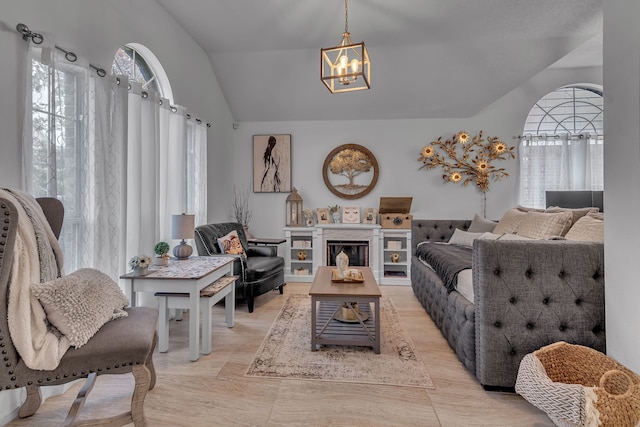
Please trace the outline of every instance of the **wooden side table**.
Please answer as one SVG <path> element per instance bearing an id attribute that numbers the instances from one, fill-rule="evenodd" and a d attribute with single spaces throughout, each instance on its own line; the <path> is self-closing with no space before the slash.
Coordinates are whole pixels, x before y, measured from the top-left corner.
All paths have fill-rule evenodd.
<path id="1" fill-rule="evenodd" d="M 282 238 L 250 238 L 252 239 L 247 239 L 248 244 L 261 245 L 268 246 L 281 244 L 286 242 L 286 239 Z"/>

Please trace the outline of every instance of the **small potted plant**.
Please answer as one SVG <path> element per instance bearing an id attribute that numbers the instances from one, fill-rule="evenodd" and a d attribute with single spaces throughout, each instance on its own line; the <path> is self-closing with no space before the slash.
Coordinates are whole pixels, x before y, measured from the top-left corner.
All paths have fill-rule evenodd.
<path id="1" fill-rule="evenodd" d="M 328 206 L 330 212 L 333 219 L 334 223 L 340 223 L 340 206 L 338 205 L 334 205 L 336 206 Z"/>
<path id="2" fill-rule="evenodd" d="M 139 276 L 145 275 L 149 273 L 149 267 L 152 261 L 150 257 L 146 255 L 138 255 L 131 258 L 129 262 L 129 266 L 133 271 L 134 275 Z"/>
<path id="3" fill-rule="evenodd" d="M 167 242 L 162 241 L 157 243 L 154 247 L 154 251 L 156 255 L 156 257 L 154 265 L 161 266 L 169 266 L 169 257 L 168 252 L 171 248 Z"/>

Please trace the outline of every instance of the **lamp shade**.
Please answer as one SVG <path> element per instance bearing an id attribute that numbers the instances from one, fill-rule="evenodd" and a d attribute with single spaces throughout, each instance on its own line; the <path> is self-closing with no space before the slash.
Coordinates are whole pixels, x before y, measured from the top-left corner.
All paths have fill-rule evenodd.
<path id="1" fill-rule="evenodd" d="M 194 233 L 195 215 L 188 215 L 184 213 L 180 215 L 172 215 L 172 233 L 171 235 L 172 239 L 190 239 L 194 237 Z"/>

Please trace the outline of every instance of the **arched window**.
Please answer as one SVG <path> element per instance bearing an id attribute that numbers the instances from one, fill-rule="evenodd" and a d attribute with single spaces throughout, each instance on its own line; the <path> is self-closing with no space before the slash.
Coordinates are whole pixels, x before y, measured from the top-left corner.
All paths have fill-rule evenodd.
<path id="1" fill-rule="evenodd" d="M 603 190 L 603 104 L 602 91 L 598 88 L 586 85 L 561 87 L 548 94 L 538 101 L 530 111 L 525 124 L 519 151 L 519 203 L 524 206 L 545 208 L 545 192 L 561 190 Z"/>
<path id="2" fill-rule="evenodd" d="M 173 97 L 170 84 L 162 66 L 158 60 L 152 52 L 144 46 L 136 43 L 130 43 L 121 48 L 116 53 L 112 65 L 112 74 L 128 76 L 130 81 L 135 81 L 143 85 L 143 89 L 154 89 L 161 97 L 169 99 L 170 103 L 173 103 Z"/>

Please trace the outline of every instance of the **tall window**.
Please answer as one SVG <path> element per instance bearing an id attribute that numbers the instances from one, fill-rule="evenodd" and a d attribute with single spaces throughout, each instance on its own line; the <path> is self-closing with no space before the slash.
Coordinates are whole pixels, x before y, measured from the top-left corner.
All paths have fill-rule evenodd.
<path id="1" fill-rule="evenodd" d="M 156 242 L 170 239 L 170 214 L 189 211 L 195 213 L 200 223 L 206 221 L 206 125 L 190 115 L 184 107 L 170 105 L 170 101 L 159 95 L 172 96 L 166 75 L 153 55 L 142 57 L 136 49 L 128 46 L 119 50 L 111 67 L 119 76 L 108 75 L 94 65 L 56 46 L 54 41 L 44 40 L 42 44 L 29 43 L 27 73 L 21 81 L 27 94 L 23 139 L 24 180 L 25 190 L 37 197 L 49 196 L 61 199 L 65 208 L 65 218 L 60 240 L 64 256 L 65 271 L 70 272 L 83 267 L 95 267 L 116 278 L 125 271 L 128 258 L 137 254 L 151 252 Z M 127 85 L 120 76 L 126 71 L 131 83 Z"/>
<path id="2" fill-rule="evenodd" d="M 548 94 L 537 102 L 530 112 L 526 121 L 519 151 L 519 201 L 521 205 L 541 208 L 545 206 L 545 192 L 560 190 L 602 190 L 604 182 L 603 173 L 603 105 L 602 92 L 593 88 L 580 86 L 572 86 L 558 89 Z"/>
<path id="3" fill-rule="evenodd" d="M 35 197 L 54 196 L 63 201 L 65 208 L 65 223 L 59 240 L 65 256 L 65 264 L 72 268 L 77 266 L 76 248 L 80 222 L 80 160 L 83 153 L 81 140 L 84 127 L 84 89 L 86 82 L 85 69 L 67 61 L 57 51 L 48 49 L 33 50 L 31 57 L 32 142 L 31 191 Z"/>

